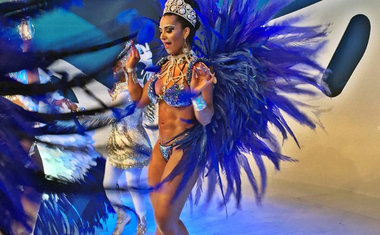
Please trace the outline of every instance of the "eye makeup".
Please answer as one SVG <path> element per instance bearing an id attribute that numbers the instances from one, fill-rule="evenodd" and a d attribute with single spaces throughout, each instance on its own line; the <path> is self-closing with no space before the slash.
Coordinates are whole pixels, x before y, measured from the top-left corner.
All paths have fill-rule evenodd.
<path id="1" fill-rule="evenodd" d="M 175 25 L 170 25 L 172 24 L 168 25 L 165 25 L 163 28 L 165 30 L 165 32 L 169 33 L 173 31 L 175 27 Z M 162 32 L 162 29 L 161 27 L 159 27 L 160 33 Z"/>

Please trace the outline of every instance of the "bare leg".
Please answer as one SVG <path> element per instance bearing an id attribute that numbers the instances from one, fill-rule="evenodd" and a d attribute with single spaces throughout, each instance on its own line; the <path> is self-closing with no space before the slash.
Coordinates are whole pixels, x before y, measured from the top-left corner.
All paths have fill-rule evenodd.
<path id="1" fill-rule="evenodd" d="M 175 194 L 182 179 L 182 174 L 178 175 L 171 181 L 164 184 L 160 190 L 155 193 L 155 201 L 153 206 L 154 210 L 155 219 L 158 227 L 158 231 L 156 231 L 156 234 L 169 235 L 177 235 L 188 234 L 187 229 L 179 218 L 182 211 L 184 205 L 196 181 L 196 175 L 194 172 L 194 175 L 189 181 L 186 186 L 175 200 L 172 200 Z M 178 163 L 181 158 L 183 154 L 182 151 L 173 149 L 172 155 L 166 165 L 162 174 L 161 179 L 162 180 L 169 175 Z"/>
<path id="2" fill-rule="evenodd" d="M 166 165 L 166 161 L 163 158 L 160 151 L 158 143 L 154 146 L 152 153 L 152 155 L 148 168 L 148 182 L 149 186 L 154 186 L 160 182 Z M 150 193 L 150 198 L 153 209 L 155 210 L 155 204 L 157 196 L 157 192 L 154 192 Z M 156 232 L 156 234 L 161 234 L 157 227 Z"/>

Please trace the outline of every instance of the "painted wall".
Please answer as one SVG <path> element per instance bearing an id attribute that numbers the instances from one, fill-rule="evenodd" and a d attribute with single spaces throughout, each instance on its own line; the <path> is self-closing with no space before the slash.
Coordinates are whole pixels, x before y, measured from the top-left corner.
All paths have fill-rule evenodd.
<path id="1" fill-rule="evenodd" d="M 327 110 L 319 117 L 325 129 L 319 128 L 315 131 L 292 124 L 302 147 L 300 149 L 290 140 L 285 142 L 283 152 L 298 159 L 298 163 L 283 164 L 280 172 L 271 171 L 270 176 L 275 179 L 300 182 L 337 188 L 380 197 L 380 67 L 380 14 L 380 1 L 376 0 L 325 0 L 314 5 L 296 12 L 311 16 L 306 20 L 306 24 L 327 24 L 331 22 L 328 45 L 319 59 L 326 67 L 351 18 L 357 14 L 364 14 L 371 20 L 371 35 L 367 50 L 358 66 L 341 94 L 334 98 L 325 97 L 313 103 Z"/>

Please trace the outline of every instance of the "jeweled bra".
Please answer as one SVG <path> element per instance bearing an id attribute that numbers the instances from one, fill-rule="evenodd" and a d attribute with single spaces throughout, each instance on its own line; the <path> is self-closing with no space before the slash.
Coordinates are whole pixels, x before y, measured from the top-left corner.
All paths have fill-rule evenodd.
<path id="1" fill-rule="evenodd" d="M 191 99 L 191 95 L 190 91 L 185 89 L 184 84 L 183 84 L 185 80 L 190 87 L 190 83 L 192 75 L 192 69 L 195 63 L 202 61 L 201 59 L 192 54 L 185 56 L 181 55 L 180 57 L 169 56 L 162 59 L 158 62 L 158 66 L 163 66 L 166 62 L 171 63 L 163 74 L 156 74 L 153 79 L 148 88 L 148 95 L 152 103 L 156 103 L 160 100 L 162 100 L 172 107 L 183 107 L 188 106 L 192 104 Z M 179 76 L 175 77 L 172 76 L 172 71 L 179 63 L 182 64 L 185 59 L 188 64 L 188 66 L 186 74 L 180 74 Z M 164 78 L 166 77 L 162 90 L 162 94 L 157 95 L 155 91 L 155 84 L 158 79 Z M 174 82 L 168 89 L 167 85 L 171 82 Z M 182 70 L 179 68 L 180 72 Z"/>

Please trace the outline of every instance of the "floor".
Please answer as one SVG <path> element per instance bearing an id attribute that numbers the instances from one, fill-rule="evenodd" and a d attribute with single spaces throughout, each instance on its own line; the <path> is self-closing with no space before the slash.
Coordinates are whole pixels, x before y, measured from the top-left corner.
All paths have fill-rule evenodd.
<path id="1" fill-rule="evenodd" d="M 323 187 L 284 181 L 277 179 L 270 179 L 267 193 L 262 205 L 257 205 L 253 197 L 246 191 L 241 209 L 236 209 L 234 203 L 230 203 L 227 207 L 228 216 L 226 216 L 226 208 L 217 209 L 217 199 L 207 207 L 203 205 L 191 209 L 188 203 L 186 204 L 181 217 L 187 227 L 190 234 L 211 234 L 215 235 L 240 234 L 256 234 L 260 235 L 275 234 L 324 234 L 328 235 L 345 234 L 365 235 L 380 234 L 380 198 L 375 198 L 346 191 Z M 95 234 L 110 234 L 115 226 L 115 218 L 105 221 L 106 230 L 99 231 Z M 155 228 L 151 207 L 148 207 L 148 234 L 154 234 Z M 136 223 L 134 219 L 125 229 L 123 234 L 136 234 Z M 125 202 L 131 206 L 131 201 L 127 198 Z"/>

